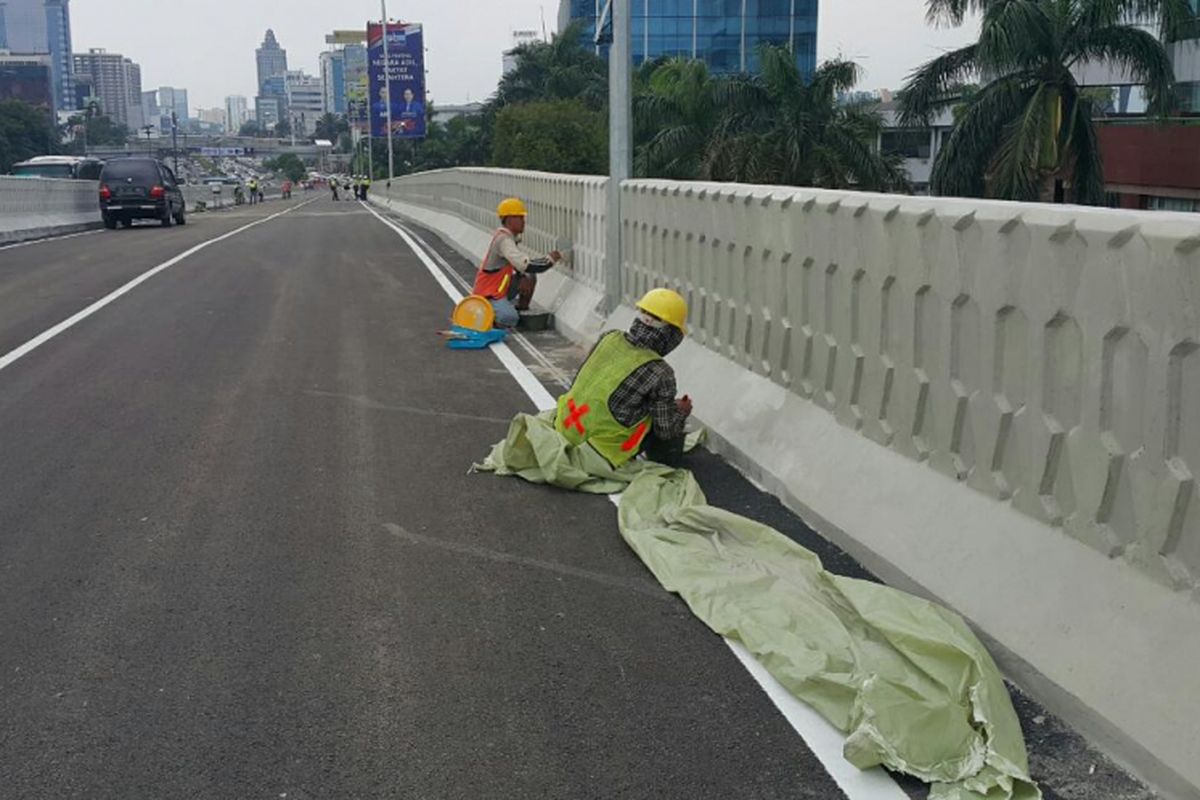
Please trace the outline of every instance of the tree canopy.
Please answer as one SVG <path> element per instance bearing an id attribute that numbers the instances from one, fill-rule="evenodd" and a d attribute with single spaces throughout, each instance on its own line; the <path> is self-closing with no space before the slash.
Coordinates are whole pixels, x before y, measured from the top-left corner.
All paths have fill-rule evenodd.
<path id="1" fill-rule="evenodd" d="M 935 23 L 960 24 L 968 12 L 982 13 L 979 41 L 935 58 L 915 71 L 901 94 L 902 122 L 921 125 L 942 108 L 955 105 L 956 126 L 936 160 L 930 185 L 936 194 L 1099 204 L 1105 202 L 1103 167 L 1094 119 L 1098 112 L 1095 95 L 1080 87 L 1072 70 L 1089 62 L 1105 62 L 1122 68 L 1138 83 L 1144 85 L 1154 113 L 1166 112 L 1173 100 L 1174 72 L 1161 39 L 1137 24 L 1155 22 L 1168 40 L 1193 16 L 1187 0 L 927 0 L 928 16 Z M 963 87 L 979 77 L 988 82 L 966 97 Z"/>
<path id="2" fill-rule="evenodd" d="M 38 108 L 16 99 L 0 101 L 0 173 L 8 173 L 14 164 L 36 156 L 56 152 L 59 142 L 58 130 L 51 122 L 49 110 Z"/>

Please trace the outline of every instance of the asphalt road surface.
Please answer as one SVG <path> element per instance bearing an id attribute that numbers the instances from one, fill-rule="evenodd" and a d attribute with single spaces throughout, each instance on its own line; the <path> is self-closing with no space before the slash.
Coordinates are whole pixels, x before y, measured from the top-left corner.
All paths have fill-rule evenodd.
<path id="1" fill-rule="evenodd" d="M 239 231 L 182 259 L 0 368 L 0 798 L 840 798 L 843 793 L 727 647 L 656 583 L 617 535 L 615 509 L 607 500 L 467 472 L 517 413 L 533 406 L 490 352 L 448 352 L 435 334 L 448 318 L 448 300 L 426 269 L 393 231 L 355 203 L 333 203 L 321 197 L 196 216 L 183 228 L 136 227 L 0 251 L 0 359 L 147 271 L 223 234 Z M 792 519 L 710 455 L 699 462 L 704 487 L 735 510 Z"/>

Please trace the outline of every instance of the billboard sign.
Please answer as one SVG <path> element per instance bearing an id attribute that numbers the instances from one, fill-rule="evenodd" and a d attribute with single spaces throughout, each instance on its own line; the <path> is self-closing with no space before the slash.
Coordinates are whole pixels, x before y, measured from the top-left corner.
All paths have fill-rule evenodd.
<path id="1" fill-rule="evenodd" d="M 354 44 L 345 46 L 343 51 L 344 69 L 344 91 L 347 109 L 347 118 L 353 128 L 365 132 L 369 121 L 368 106 L 369 87 L 368 83 L 367 52 L 365 44 Z"/>
<path id="2" fill-rule="evenodd" d="M 365 31 L 334 30 L 331 34 L 326 35 L 325 40 L 326 44 L 333 45 L 360 44 L 368 40 Z"/>
<path id="3" fill-rule="evenodd" d="M 388 23 L 388 62 L 385 66 L 382 23 L 369 23 L 368 28 L 368 50 L 370 119 L 372 136 L 383 138 L 388 136 L 387 95 L 385 68 L 390 79 L 391 97 L 391 135 L 403 138 L 424 138 L 426 132 L 424 50 L 422 25 L 418 24 Z"/>

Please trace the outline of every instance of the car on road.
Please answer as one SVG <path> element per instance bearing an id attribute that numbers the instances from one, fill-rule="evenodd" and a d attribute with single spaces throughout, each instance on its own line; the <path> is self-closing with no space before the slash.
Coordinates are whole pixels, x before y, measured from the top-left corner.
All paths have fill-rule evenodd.
<path id="1" fill-rule="evenodd" d="M 175 224 L 185 224 L 185 200 L 175 175 L 164 163 L 150 157 L 133 157 L 109 160 L 101 173 L 99 194 L 102 215 L 105 226 L 112 230 L 119 224 L 129 228 L 136 219 L 158 220 L 165 228 Z"/>
<path id="2" fill-rule="evenodd" d="M 11 174 L 20 177 L 32 177 L 98 181 L 104 164 L 102 160 L 88 157 L 68 156 L 39 156 L 13 165 Z"/>

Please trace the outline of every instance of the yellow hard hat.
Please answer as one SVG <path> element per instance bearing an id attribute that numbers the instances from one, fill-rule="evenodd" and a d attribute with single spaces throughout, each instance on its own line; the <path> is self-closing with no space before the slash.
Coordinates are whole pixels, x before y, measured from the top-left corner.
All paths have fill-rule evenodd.
<path id="1" fill-rule="evenodd" d="M 507 198 L 500 203 L 497 209 L 498 216 L 501 220 L 511 216 L 517 216 L 526 217 L 528 213 L 524 203 L 519 198 Z"/>
<path id="2" fill-rule="evenodd" d="M 476 295 L 470 295 L 459 302 L 453 312 L 451 320 L 454 325 L 477 331 L 487 331 L 492 329 L 494 324 L 494 309 L 492 305 L 486 298 Z"/>
<path id="3" fill-rule="evenodd" d="M 688 307 L 684 298 L 673 290 L 662 288 L 657 288 L 647 292 L 637 304 L 638 308 L 671 325 L 686 333 L 686 322 L 688 314 Z"/>

